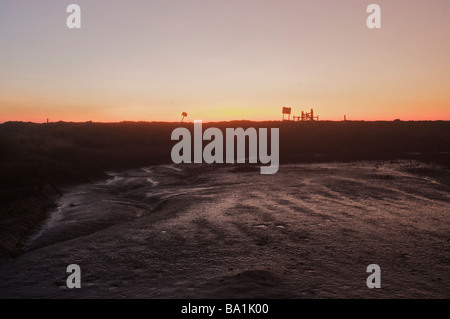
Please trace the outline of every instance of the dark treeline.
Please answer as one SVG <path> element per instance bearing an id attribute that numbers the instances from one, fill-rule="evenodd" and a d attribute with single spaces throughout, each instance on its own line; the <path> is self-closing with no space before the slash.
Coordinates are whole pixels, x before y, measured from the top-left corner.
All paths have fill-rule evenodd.
<path id="1" fill-rule="evenodd" d="M 132 168 L 171 162 L 170 152 L 176 141 L 171 141 L 171 133 L 175 128 L 183 126 L 193 130 L 193 123 L 132 122 L 112 123 L 73 123 L 61 122 L 45 124 L 14 122 L 0 124 L 0 256 L 14 256 L 23 249 L 22 243 L 40 224 L 50 208 L 54 206 L 54 198 L 59 195 L 63 186 L 70 185 L 104 177 L 105 171 Z M 431 122 L 349 122 L 282 122 L 276 121 L 266 122 L 234 121 L 203 124 L 203 129 L 210 127 L 217 127 L 223 130 L 228 127 L 280 128 L 280 163 L 370 160 L 413 159 L 450 166 L 450 122 L 441 121 Z"/>

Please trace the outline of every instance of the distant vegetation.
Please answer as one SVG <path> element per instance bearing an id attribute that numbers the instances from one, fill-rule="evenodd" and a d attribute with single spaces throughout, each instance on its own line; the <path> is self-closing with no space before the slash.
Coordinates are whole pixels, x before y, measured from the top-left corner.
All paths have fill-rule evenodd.
<path id="1" fill-rule="evenodd" d="M 0 125 L 0 257 L 16 255 L 22 251 L 24 240 L 37 229 L 49 210 L 54 204 L 54 199 L 65 185 L 80 183 L 105 176 L 105 171 L 132 168 L 171 162 L 170 153 L 174 142 L 170 139 L 172 130 L 181 125 L 192 129 L 193 125 L 189 123 L 163 123 L 127 122 L 110 124 L 98 123 L 67 123 L 63 122 L 44 124 L 9 122 Z M 368 160 L 412 159 L 450 165 L 450 122 L 407 122 L 403 121 L 385 122 L 262 122 L 236 121 L 204 124 L 204 129 L 211 126 L 223 129 L 227 127 L 280 127 L 280 163 Z"/>

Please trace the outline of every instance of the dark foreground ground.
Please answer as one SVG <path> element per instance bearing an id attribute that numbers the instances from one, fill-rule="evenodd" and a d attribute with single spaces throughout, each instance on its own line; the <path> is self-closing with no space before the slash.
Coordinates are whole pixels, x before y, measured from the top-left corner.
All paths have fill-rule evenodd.
<path id="1" fill-rule="evenodd" d="M 174 143 L 170 139 L 172 130 L 182 125 L 192 129 L 193 124 L 167 123 L 119 123 L 111 124 L 89 123 L 60 123 L 41 124 L 8 122 L 0 125 L 0 258 L 4 261 L 22 254 L 26 249 L 25 244 L 29 238 L 39 230 L 51 210 L 55 208 L 57 201 L 64 193 L 66 187 L 105 178 L 105 171 L 116 171 L 171 162 L 170 151 Z M 208 124 L 203 127 L 213 126 L 223 129 L 227 127 L 280 127 L 280 159 L 282 163 L 315 163 L 337 161 L 376 160 L 381 162 L 396 159 L 412 159 L 428 163 L 436 163 L 448 166 L 450 162 L 450 122 L 319 122 L 313 123 L 273 122 L 224 122 Z"/>
<path id="2" fill-rule="evenodd" d="M 257 169 L 236 169 L 233 165 L 217 167 L 205 165 L 160 165 L 112 173 L 107 178 L 66 188 L 45 226 L 28 241 L 28 251 L 10 262 L 0 264 L 0 298 L 298 298 L 450 298 L 450 292 L 450 186 L 450 172 L 448 168 L 411 161 L 298 164 L 282 165 L 276 175 L 261 175 Z M 381 289 L 370 289 L 366 286 L 367 266 L 375 263 L 381 267 Z M 81 289 L 67 289 L 66 284 L 68 264 L 78 264 L 81 268 Z"/>

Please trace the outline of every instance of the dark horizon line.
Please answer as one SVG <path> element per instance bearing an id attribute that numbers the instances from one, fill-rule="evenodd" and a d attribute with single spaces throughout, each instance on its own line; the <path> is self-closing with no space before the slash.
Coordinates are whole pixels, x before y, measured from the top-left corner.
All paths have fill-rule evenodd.
<path id="1" fill-rule="evenodd" d="M 286 123 L 290 123 L 331 122 L 368 122 L 366 123 L 375 122 L 450 122 L 450 120 L 406 120 L 397 119 L 393 120 L 330 120 L 308 121 L 279 120 L 234 120 L 212 121 L 203 121 L 203 123 L 225 123 L 240 122 L 263 123 L 271 123 L 275 122 Z M 66 121 L 61 120 L 57 121 L 42 122 L 24 121 L 9 121 L 1 122 L 0 125 L 10 123 L 19 123 L 42 124 L 69 123 L 76 124 L 84 124 L 88 123 L 97 124 L 109 124 L 132 123 L 149 123 L 182 124 L 194 124 L 194 121 L 160 121 L 157 120 L 153 121 L 137 121 L 129 120 L 105 122 L 97 121 Z"/>

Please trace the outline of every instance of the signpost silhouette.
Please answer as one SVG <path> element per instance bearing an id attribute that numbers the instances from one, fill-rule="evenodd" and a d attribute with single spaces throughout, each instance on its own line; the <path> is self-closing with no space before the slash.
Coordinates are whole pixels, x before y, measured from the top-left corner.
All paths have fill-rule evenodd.
<path id="1" fill-rule="evenodd" d="M 285 120 L 284 116 L 285 116 L 286 113 L 288 116 L 288 120 L 290 120 L 291 108 L 289 107 L 284 107 L 282 108 L 283 120 Z"/>

